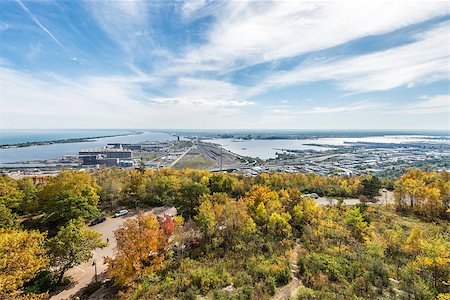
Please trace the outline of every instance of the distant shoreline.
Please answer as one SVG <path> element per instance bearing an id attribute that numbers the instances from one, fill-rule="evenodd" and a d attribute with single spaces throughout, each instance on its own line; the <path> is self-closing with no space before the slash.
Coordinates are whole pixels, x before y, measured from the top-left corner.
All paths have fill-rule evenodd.
<path id="1" fill-rule="evenodd" d="M 135 134 L 141 134 L 144 132 L 140 131 L 136 131 L 138 132 L 133 132 L 121 134 L 108 135 L 91 137 L 79 138 L 73 138 L 54 140 L 40 141 L 20 143 L 10 144 L 2 144 L 0 145 L 0 149 L 21 148 L 35 146 L 42 146 L 56 144 L 74 143 L 85 142 L 92 142 L 97 139 L 123 136 L 127 136 Z"/>

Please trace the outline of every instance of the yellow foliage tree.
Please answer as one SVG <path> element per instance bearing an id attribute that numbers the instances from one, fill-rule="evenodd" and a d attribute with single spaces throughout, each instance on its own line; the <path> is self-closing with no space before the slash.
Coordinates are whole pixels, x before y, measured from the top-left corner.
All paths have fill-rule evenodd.
<path id="1" fill-rule="evenodd" d="M 19 297 L 20 291 L 24 284 L 33 279 L 38 271 L 46 267 L 48 260 L 46 253 L 42 246 L 45 236 L 37 231 L 11 230 L 0 229 L 0 299 L 9 299 L 9 297 Z"/>

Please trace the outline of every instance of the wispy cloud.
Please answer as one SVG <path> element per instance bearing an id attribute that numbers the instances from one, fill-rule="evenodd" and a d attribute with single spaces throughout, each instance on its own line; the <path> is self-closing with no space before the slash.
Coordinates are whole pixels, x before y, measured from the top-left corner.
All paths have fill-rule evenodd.
<path id="1" fill-rule="evenodd" d="M 450 95 L 437 95 L 433 96 L 422 96 L 416 101 L 399 109 L 396 110 L 396 113 L 413 114 L 434 114 L 439 113 L 446 114 L 450 117 L 448 114 L 450 113 Z"/>
<path id="2" fill-rule="evenodd" d="M 182 9 L 182 14 L 184 18 L 189 18 L 194 15 L 198 13 L 202 8 L 204 8 L 207 3 L 207 1 L 205 0 L 187 0 L 183 2 Z"/>
<path id="3" fill-rule="evenodd" d="M 8 29 L 9 27 L 10 29 L 10 25 L 6 23 L 2 22 L 0 22 L 0 31 L 3 31 Z"/>
<path id="4" fill-rule="evenodd" d="M 417 35 L 415 42 L 407 45 L 353 58 L 345 58 L 333 61 L 325 61 L 306 65 L 301 64 L 292 70 L 272 74 L 260 84 L 250 89 L 249 94 L 254 95 L 262 93 L 268 89 L 333 79 L 342 90 L 353 92 L 382 91 L 405 85 L 411 86 L 418 83 L 426 83 L 449 78 L 449 59 L 450 55 L 448 47 L 448 33 L 450 22 L 446 22 L 431 30 Z"/>
<path id="5" fill-rule="evenodd" d="M 25 6 L 21 0 L 16 0 L 17 2 L 20 6 L 41 29 L 55 42 L 67 53 L 67 49 L 66 48 L 54 35 L 48 28 L 41 23 L 29 9 Z"/>
<path id="6" fill-rule="evenodd" d="M 90 1 L 84 2 L 92 15 L 104 32 L 130 56 L 138 56 L 145 52 L 149 55 L 150 50 L 153 48 L 153 41 L 150 30 L 150 24 L 149 1 L 130 0 L 128 1 Z"/>
<path id="7" fill-rule="evenodd" d="M 251 128 L 366 127 L 378 128 L 381 122 L 387 127 L 415 127 L 410 114 L 428 114 L 426 126 L 438 128 L 448 123 L 442 112 L 449 111 L 444 85 L 449 81 L 449 39 L 448 2 L 378 2 L 369 4 L 362 2 L 247 1 L 224 1 L 194 0 L 172 3 L 145 1 L 71 1 L 56 5 L 46 5 L 46 19 L 33 9 L 39 5 L 17 0 L 8 4 L 15 13 L 6 14 L 0 25 L 7 40 L 0 59 L 0 127 L 21 127 L 36 123 L 41 127 L 132 127 Z M 66 52 L 76 48 L 90 64 L 61 64 L 60 48 Z M 19 16 L 33 20 L 32 26 L 17 26 L 17 9 L 20 5 Z M 405 96 L 395 97 L 408 88 L 407 93 L 412 101 L 401 106 Z M 401 41 L 392 42 L 391 36 L 401 37 Z M 36 28 L 46 34 L 35 36 Z M 417 98 L 426 93 L 429 97 Z M 87 11 L 91 17 L 82 16 Z M 369 39 L 370 45 L 362 44 Z"/>
<path id="8" fill-rule="evenodd" d="M 355 103 L 350 103 L 345 105 L 337 106 L 320 106 L 314 107 L 310 110 L 304 111 L 301 113 L 317 113 L 321 114 L 338 113 L 344 113 L 353 112 L 368 111 L 378 109 L 383 106 L 382 104 L 374 102 L 368 101 L 359 101 Z"/>
<path id="9" fill-rule="evenodd" d="M 161 104 L 173 106 L 175 105 L 184 106 L 199 106 L 205 108 L 205 107 L 214 108 L 219 108 L 240 107 L 247 106 L 256 104 L 255 102 L 242 100 L 219 100 L 211 101 L 211 99 L 204 99 L 184 97 L 178 98 L 157 98 L 151 99 L 151 102 Z"/>
<path id="10" fill-rule="evenodd" d="M 220 9 L 212 12 L 215 21 L 211 26 L 205 37 L 206 43 L 199 46 L 191 47 L 178 59 L 173 67 L 178 72 L 188 72 L 205 71 L 227 72 L 249 66 L 296 56 L 301 54 L 328 48 L 365 36 L 385 33 L 412 24 L 446 13 L 447 3 L 409 2 L 389 2 L 391 3 L 378 2 L 369 4 L 362 2 L 329 2 L 325 3 L 296 1 L 229 1 L 217 4 Z"/>
<path id="11" fill-rule="evenodd" d="M 223 99 L 199 98 L 193 94 L 189 97 L 176 96 L 172 97 L 150 97 L 142 90 L 147 86 L 157 84 L 157 80 L 147 76 L 87 76 L 74 79 L 51 73 L 41 73 L 33 75 L 13 70 L 4 66 L 0 66 L 0 88 L 1 92 L 0 103 L 0 128 L 29 128 L 31 124 L 38 124 L 42 128 L 50 128 L 54 127 L 63 128 L 93 128 L 97 127 L 110 128 L 146 128 L 151 127 L 180 128 L 186 126 L 194 128 L 203 128 L 211 126 L 218 126 L 225 118 L 230 118 L 234 121 L 233 126 L 240 127 L 245 123 L 238 123 L 241 108 L 255 104 L 253 102 L 235 99 Z"/>

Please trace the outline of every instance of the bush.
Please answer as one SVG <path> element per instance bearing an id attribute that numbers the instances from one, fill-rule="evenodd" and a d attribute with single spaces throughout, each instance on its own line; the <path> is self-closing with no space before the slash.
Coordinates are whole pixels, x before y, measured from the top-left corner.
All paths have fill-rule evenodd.
<path id="1" fill-rule="evenodd" d="M 314 290 L 310 288 L 305 287 L 301 287 L 298 291 L 297 296 L 297 300 L 321 300 L 336 299 L 336 295 L 334 293 L 325 291 L 320 291 Z"/>
<path id="2" fill-rule="evenodd" d="M 27 285 L 24 291 L 26 293 L 35 293 L 37 294 L 42 293 L 53 290 L 54 286 L 54 278 L 53 273 L 47 270 L 46 270 L 39 272 L 35 278 Z"/>

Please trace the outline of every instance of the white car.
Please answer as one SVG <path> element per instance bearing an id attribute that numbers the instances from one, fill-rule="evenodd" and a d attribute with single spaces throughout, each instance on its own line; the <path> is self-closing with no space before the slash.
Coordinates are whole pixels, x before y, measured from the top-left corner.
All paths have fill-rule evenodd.
<path id="1" fill-rule="evenodd" d="M 118 217 L 128 214 L 128 210 L 120 210 L 119 212 L 115 213 L 114 217 Z"/>

